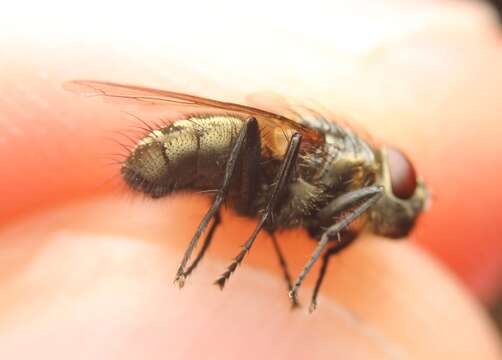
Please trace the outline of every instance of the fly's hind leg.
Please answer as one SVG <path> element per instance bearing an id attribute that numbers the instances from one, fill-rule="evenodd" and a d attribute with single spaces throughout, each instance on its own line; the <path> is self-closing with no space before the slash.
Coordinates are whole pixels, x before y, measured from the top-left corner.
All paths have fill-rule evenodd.
<path id="1" fill-rule="evenodd" d="M 239 166 L 237 170 L 240 177 L 240 194 L 237 205 L 239 212 L 245 214 L 249 212 L 252 202 L 252 198 L 256 193 L 259 175 L 259 165 L 261 148 L 259 132 L 257 126 L 252 126 L 248 129 L 242 150 L 242 155 L 238 161 Z M 200 250 L 193 262 L 184 273 L 184 278 L 188 277 L 202 259 L 210 244 L 216 229 L 221 223 L 221 216 L 218 210 L 214 216 L 213 222 L 210 227 L 208 233 Z"/>
<path id="2" fill-rule="evenodd" d="M 335 199 L 322 210 L 319 215 L 320 219 L 329 219 L 341 214 L 341 217 L 322 234 L 319 242 L 311 257 L 305 266 L 295 282 L 292 289 L 289 294 L 292 301 L 296 301 L 297 292 L 304 279 L 314 264 L 320 256 L 329 241 L 338 237 L 339 233 L 370 208 L 379 200 L 383 193 L 383 188 L 380 186 L 369 186 L 342 195 Z M 339 251 L 347 245 L 341 241 Z"/>
<path id="3" fill-rule="evenodd" d="M 240 131 L 227 160 L 223 182 L 221 187 L 218 191 L 212 205 L 201 221 L 193 237 L 186 250 L 176 274 L 175 281 L 182 288 L 186 278 L 193 270 L 204 254 L 210 242 L 215 229 L 219 222 L 218 212 L 227 195 L 233 178 L 238 169 L 238 164 L 245 164 L 247 159 L 258 152 L 260 148 L 259 137 L 259 130 L 257 122 L 255 118 L 248 118 Z M 197 244 L 199 239 L 213 217 L 216 217 L 212 227 L 213 227 L 206 238 L 205 244 L 194 263 L 186 269 L 190 257 Z"/>
<path id="4" fill-rule="evenodd" d="M 213 222 L 209 229 L 203 244 L 199 252 L 196 257 L 184 273 L 184 277 L 187 278 L 193 271 L 197 266 L 200 261 L 201 261 L 210 245 L 214 235 L 216 229 L 221 223 L 221 217 L 219 211 L 214 215 Z"/>

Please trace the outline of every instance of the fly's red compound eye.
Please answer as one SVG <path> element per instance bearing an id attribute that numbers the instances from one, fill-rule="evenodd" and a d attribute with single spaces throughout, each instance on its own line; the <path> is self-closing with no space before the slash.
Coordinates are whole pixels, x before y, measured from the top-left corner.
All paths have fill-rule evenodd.
<path id="1" fill-rule="evenodd" d="M 401 199 L 408 199 L 414 194 L 417 183 L 415 169 L 410 161 L 402 152 L 395 148 L 389 147 L 387 149 L 387 153 L 392 189 L 394 195 Z"/>

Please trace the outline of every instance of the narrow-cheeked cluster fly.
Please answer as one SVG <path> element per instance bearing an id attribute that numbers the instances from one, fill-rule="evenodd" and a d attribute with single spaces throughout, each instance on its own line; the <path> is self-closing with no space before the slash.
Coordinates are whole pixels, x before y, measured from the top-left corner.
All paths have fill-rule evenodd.
<path id="1" fill-rule="evenodd" d="M 316 308 L 316 300 L 330 257 L 348 246 L 365 226 L 375 233 L 391 238 L 401 238 L 408 234 L 426 204 L 427 192 L 423 181 L 416 176 L 413 166 L 403 153 L 392 147 L 375 147 L 346 126 L 328 121 L 322 117 L 293 119 L 256 108 L 173 92 L 104 82 L 79 80 L 65 83 L 67 89 L 87 95 L 121 100 L 166 109 L 175 107 L 185 114 L 145 135 L 131 151 L 121 168 L 122 177 L 131 188 L 157 199 L 181 190 L 206 191 L 214 189 L 212 204 L 200 223 L 186 250 L 174 280 L 182 287 L 205 253 L 221 220 L 219 212 L 223 202 L 240 215 L 257 218 L 258 223 L 238 254 L 216 282 L 222 288 L 249 251 L 260 231 L 264 230 L 270 234 L 287 283 L 292 304 L 297 305 L 297 291 L 313 265 L 322 256 L 322 265 L 311 299 L 310 311 Z M 275 235 L 279 229 L 303 227 L 318 244 L 309 260 L 293 283 Z M 209 225 L 204 242 L 194 261 L 189 264 L 192 253 Z"/>

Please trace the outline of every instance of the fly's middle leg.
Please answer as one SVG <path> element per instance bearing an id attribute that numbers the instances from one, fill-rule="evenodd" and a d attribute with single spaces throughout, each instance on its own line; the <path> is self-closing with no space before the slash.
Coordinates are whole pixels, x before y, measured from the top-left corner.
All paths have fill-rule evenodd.
<path id="1" fill-rule="evenodd" d="M 210 208 L 201 221 L 186 250 L 183 257 L 176 274 L 175 281 L 180 287 L 184 286 L 186 278 L 193 270 L 204 254 L 212 237 L 214 230 L 209 232 L 201 252 L 193 264 L 187 270 L 186 268 L 189 260 L 202 234 L 207 227 L 212 218 L 217 215 L 222 204 L 226 198 L 239 163 L 243 163 L 246 157 L 249 157 L 248 152 L 256 153 L 258 150 L 253 147 L 259 146 L 259 133 L 259 129 L 255 118 L 248 118 L 241 129 L 230 153 L 226 164 L 223 182 L 221 187 L 218 191 Z M 214 223 L 214 227 L 218 225 L 217 217 Z"/>
<path id="2" fill-rule="evenodd" d="M 242 249 L 227 268 L 225 272 L 214 282 L 222 288 L 249 251 L 259 233 L 270 219 L 274 210 L 283 191 L 290 180 L 292 172 L 295 167 L 301 141 L 301 136 L 299 133 L 295 133 L 289 140 L 286 154 L 281 163 L 280 169 L 266 206 L 264 211 L 255 229 L 243 246 Z"/>
<path id="3" fill-rule="evenodd" d="M 184 277 L 187 278 L 193 271 L 197 266 L 204 256 L 211 243 L 215 232 L 217 228 L 221 223 L 221 216 L 218 210 L 215 215 L 213 219 L 213 223 L 211 225 L 205 238 L 202 246 L 199 252 L 196 257 L 184 273 Z"/>

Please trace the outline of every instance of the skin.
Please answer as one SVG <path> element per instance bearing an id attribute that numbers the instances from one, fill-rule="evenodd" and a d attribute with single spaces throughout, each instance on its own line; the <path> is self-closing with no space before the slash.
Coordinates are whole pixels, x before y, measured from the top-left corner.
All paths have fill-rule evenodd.
<path id="1" fill-rule="evenodd" d="M 381 2 L 362 20 L 360 10 L 336 3 L 330 9 L 292 9 L 289 16 L 270 18 L 284 9 L 246 9 L 239 20 L 226 15 L 227 7 L 202 9 L 203 16 L 190 12 L 192 5 L 146 19 L 143 26 L 132 26 L 137 10 L 125 8 L 120 18 L 102 4 L 42 17 L 37 10 L 4 15 L 8 35 L 0 38 L 0 68 L 8 70 L 0 82 L 0 163 L 3 167 L 0 188 L 0 358 L 43 358 L 130 359 L 200 358 L 209 354 L 214 358 L 340 358 L 441 359 L 453 355 L 458 359 L 495 359 L 501 356 L 499 341 L 478 300 L 489 301 L 500 283 L 500 244 L 499 177 L 501 143 L 499 115 L 502 48 L 498 26 L 491 10 L 483 5 L 459 2 Z M 260 235 L 247 259 L 222 293 L 212 284 L 256 224 L 227 212 L 209 254 L 180 292 L 171 283 L 185 247 L 209 203 L 201 195 L 177 195 L 158 202 L 130 195 L 117 177 L 117 166 L 106 166 L 104 157 L 121 150 L 105 138 L 122 139 L 117 133 L 139 123 L 121 110 L 132 110 L 83 99 L 60 89 L 63 81 L 77 78 L 99 79 L 182 91 L 241 103 L 247 93 L 272 91 L 304 104 L 314 103 L 360 125 L 379 141 L 398 146 L 408 154 L 431 189 L 431 206 L 407 241 L 395 242 L 366 234 L 331 263 L 316 312 L 309 317 L 306 310 L 315 275 L 300 289 L 301 311 L 290 312 L 285 288 L 269 238 Z M 279 235 L 292 272 L 298 273 L 315 245 L 300 229 Z M 21 17 L 29 26 L 13 26 Z"/>

